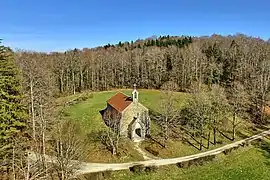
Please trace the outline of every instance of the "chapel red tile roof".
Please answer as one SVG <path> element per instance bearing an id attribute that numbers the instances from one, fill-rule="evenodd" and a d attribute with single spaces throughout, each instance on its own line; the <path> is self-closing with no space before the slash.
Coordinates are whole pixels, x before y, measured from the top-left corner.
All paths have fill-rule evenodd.
<path id="1" fill-rule="evenodd" d="M 116 94 L 107 101 L 108 105 L 109 104 L 118 111 L 121 112 L 132 103 L 132 98 L 120 92 Z"/>

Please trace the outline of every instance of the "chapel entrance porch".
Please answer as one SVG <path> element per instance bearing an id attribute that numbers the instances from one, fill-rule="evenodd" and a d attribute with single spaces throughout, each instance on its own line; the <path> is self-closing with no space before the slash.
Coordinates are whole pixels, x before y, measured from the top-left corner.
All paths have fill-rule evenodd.
<path id="1" fill-rule="evenodd" d="M 141 123 L 139 119 L 136 119 L 133 123 L 131 127 L 132 127 L 131 130 L 131 139 L 135 142 L 139 142 L 144 140 L 145 138 L 145 134 L 144 130 L 145 132 L 144 128 L 145 129 L 142 122 Z"/>

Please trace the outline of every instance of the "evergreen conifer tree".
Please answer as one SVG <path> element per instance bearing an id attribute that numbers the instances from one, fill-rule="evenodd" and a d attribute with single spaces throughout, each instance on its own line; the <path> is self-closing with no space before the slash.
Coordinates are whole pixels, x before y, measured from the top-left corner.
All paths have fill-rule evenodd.
<path id="1" fill-rule="evenodd" d="M 12 51 L 8 48 L 3 46 L 0 43 L 0 144 L 1 146 L 9 142 L 10 138 L 15 136 L 15 134 L 21 131 L 25 126 L 26 113 L 25 108 L 22 103 L 21 85 L 19 79 L 19 72 L 15 64 L 14 59 L 12 55 Z"/>

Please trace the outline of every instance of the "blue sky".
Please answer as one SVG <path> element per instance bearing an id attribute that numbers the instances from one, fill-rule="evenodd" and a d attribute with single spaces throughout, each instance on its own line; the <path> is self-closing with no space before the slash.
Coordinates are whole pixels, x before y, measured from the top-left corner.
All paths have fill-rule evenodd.
<path id="1" fill-rule="evenodd" d="M 210 35 L 214 33 L 226 35 L 229 34 L 241 33 L 266 39 L 270 38 L 270 0 L 264 0 L 181 0 L 134 0 L 132 1 L 124 0 L 21 0 L 1 0 L 1 11 L 2 17 L 0 25 L 0 38 L 3 39 L 3 44 L 16 48 L 40 51 L 62 51 L 73 48 L 93 47 L 110 43 L 116 43 L 120 41 L 129 41 L 148 37 L 154 35 L 193 35 L 197 36 L 204 35 Z"/>

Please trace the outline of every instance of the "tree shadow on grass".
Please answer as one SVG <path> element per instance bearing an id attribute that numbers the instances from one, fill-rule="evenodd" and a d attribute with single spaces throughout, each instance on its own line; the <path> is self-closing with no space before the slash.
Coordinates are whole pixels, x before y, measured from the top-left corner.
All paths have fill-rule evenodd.
<path id="1" fill-rule="evenodd" d="M 185 142 L 189 144 L 191 146 L 197 149 L 197 150 L 201 150 L 200 147 L 198 147 L 194 144 L 189 141 L 188 139 L 184 138 L 183 137 L 183 142 Z"/>
<path id="2" fill-rule="evenodd" d="M 266 162 L 265 162 L 269 167 L 270 165 L 270 142 L 263 141 L 259 141 L 257 145 L 257 148 L 259 148 L 263 155 L 266 159 Z"/>
<path id="3" fill-rule="evenodd" d="M 241 132 L 237 131 L 236 134 L 237 136 L 243 139 L 248 138 L 250 136 Z"/>

